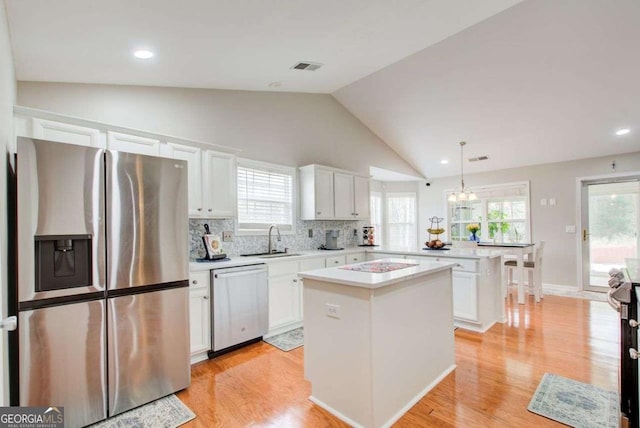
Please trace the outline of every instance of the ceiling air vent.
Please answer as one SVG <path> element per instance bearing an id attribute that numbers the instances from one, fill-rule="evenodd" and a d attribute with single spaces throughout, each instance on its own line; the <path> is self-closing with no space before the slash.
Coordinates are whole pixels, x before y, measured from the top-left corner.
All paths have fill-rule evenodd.
<path id="1" fill-rule="evenodd" d="M 469 162 L 474 162 L 488 160 L 489 158 L 489 157 L 485 155 L 483 156 L 476 157 L 472 158 L 469 158 Z"/>
<path id="2" fill-rule="evenodd" d="M 323 64 L 318 63 L 304 62 L 299 62 L 292 66 L 291 69 L 300 70 L 310 71 L 314 71 L 320 68 Z"/>

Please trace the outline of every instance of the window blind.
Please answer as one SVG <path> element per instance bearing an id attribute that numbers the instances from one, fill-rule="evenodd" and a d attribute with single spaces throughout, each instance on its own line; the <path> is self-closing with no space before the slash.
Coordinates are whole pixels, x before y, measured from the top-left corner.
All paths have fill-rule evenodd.
<path id="1" fill-rule="evenodd" d="M 238 229 L 246 231 L 257 231 L 266 230 L 272 224 L 278 225 L 281 231 L 293 230 L 293 174 L 263 168 L 242 166 L 237 167 L 237 184 L 238 192 L 237 196 L 238 210 Z"/>

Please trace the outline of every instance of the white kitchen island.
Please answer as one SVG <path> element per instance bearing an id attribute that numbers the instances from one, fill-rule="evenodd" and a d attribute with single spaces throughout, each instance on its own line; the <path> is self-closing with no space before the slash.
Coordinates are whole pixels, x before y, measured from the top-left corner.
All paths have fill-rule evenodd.
<path id="1" fill-rule="evenodd" d="M 389 427 L 455 368 L 452 284 L 452 263 L 409 259 L 386 259 L 352 265 L 303 272 L 299 274 L 304 280 L 303 292 L 305 341 L 304 346 L 305 377 L 311 382 L 312 392 L 310 400 L 352 426 L 361 427 Z M 414 265 L 383 273 L 348 270 L 362 268 L 366 263 L 382 263 Z"/>

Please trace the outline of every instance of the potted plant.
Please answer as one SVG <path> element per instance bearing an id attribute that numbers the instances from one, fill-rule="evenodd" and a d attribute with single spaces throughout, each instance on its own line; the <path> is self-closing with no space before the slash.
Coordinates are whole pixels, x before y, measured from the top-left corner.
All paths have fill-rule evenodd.
<path id="1" fill-rule="evenodd" d="M 471 223 L 466 226 L 466 228 L 470 233 L 471 231 L 471 235 L 469 238 L 470 241 L 474 241 L 478 242 L 480 240 L 477 234 L 477 233 L 480 229 L 480 225 L 477 223 Z"/>

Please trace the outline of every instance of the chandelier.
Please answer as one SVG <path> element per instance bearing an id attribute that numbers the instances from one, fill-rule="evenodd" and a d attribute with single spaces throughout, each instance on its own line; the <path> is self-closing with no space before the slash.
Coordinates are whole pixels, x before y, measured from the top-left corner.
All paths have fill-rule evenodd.
<path id="1" fill-rule="evenodd" d="M 449 202 L 459 202 L 472 201 L 477 199 L 476 194 L 470 191 L 465 191 L 464 184 L 464 177 L 463 172 L 464 160 L 463 153 L 466 142 L 460 142 L 461 152 L 461 188 L 459 192 L 451 194 L 448 199 Z"/>

